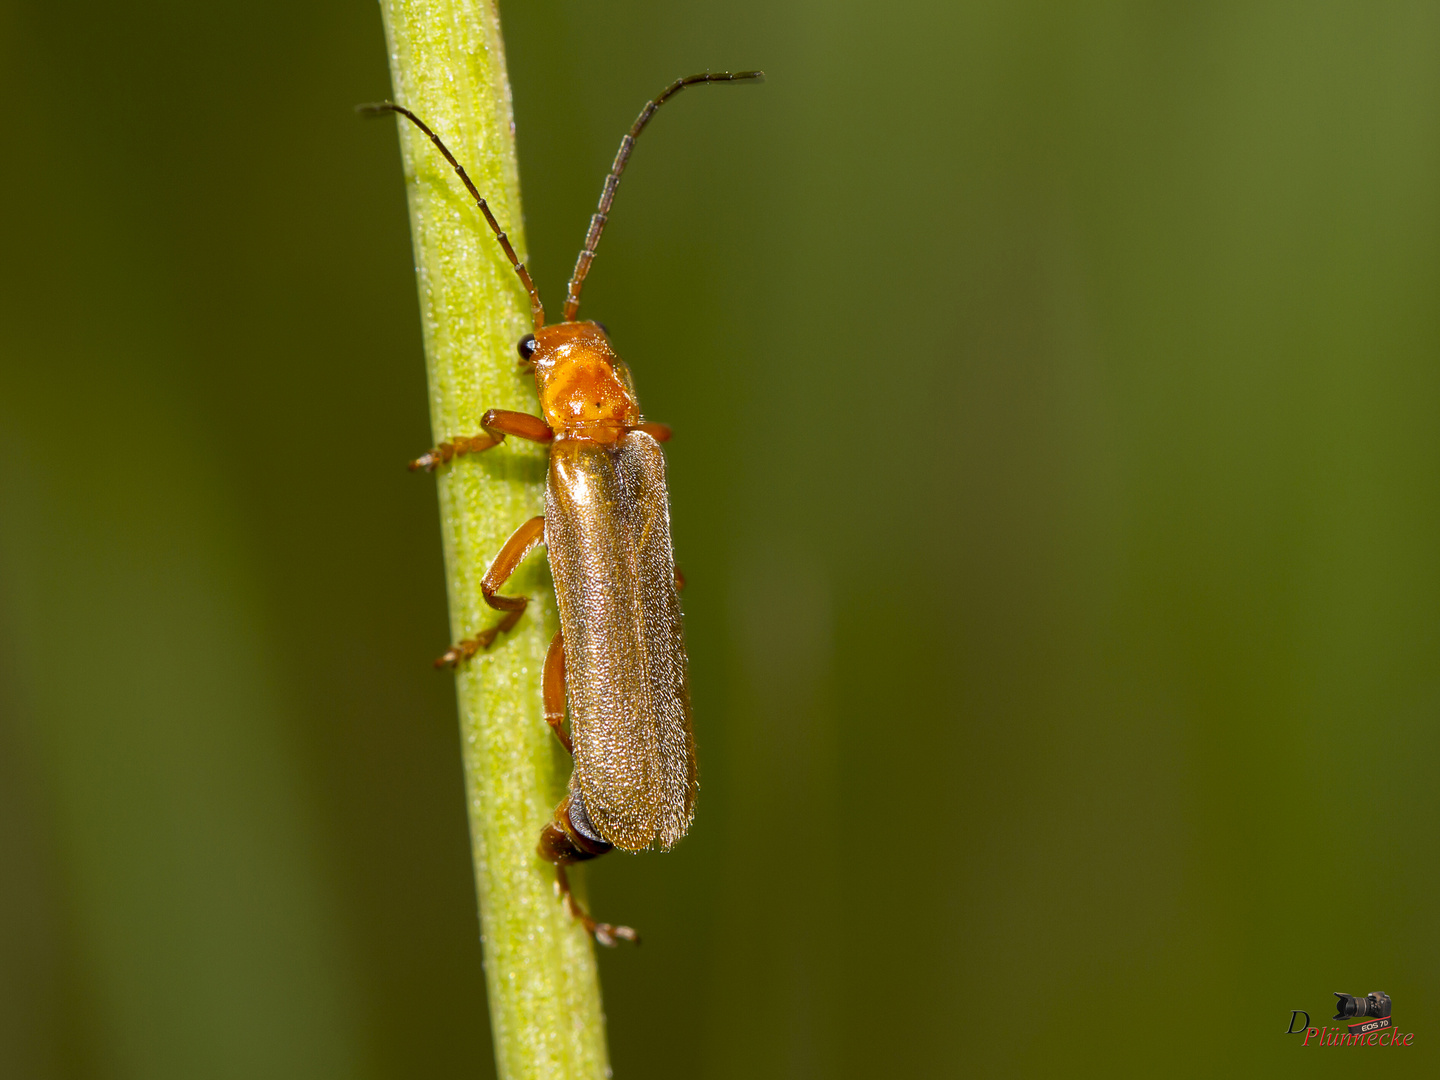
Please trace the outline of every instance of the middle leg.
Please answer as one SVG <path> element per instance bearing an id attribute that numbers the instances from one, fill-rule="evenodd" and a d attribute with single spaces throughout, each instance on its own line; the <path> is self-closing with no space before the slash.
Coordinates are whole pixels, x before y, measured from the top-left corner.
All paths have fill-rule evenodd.
<path id="1" fill-rule="evenodd" d="M 523 524 L 506 542 L 488 569 L 481 582 L 482 593 L 487 604 L 495 609 L 506 613 L 499 623 L 482 631 L 473 638 L 462 640 L 434 662 L 437 669 L 446 666 L 455 667 L 491 645 L 498 635 L 513 628 L 522 615 L 528 603 L 528 597 L 498 595 L 498 591 L 511 576 L 519 565 L 544 539 L 544 516 L 536 516 Z"/>

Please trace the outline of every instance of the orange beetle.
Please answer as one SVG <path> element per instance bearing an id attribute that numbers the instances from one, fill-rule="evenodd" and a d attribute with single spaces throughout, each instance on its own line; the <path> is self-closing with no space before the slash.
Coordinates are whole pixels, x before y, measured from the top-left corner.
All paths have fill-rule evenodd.
<path id="1" fill-rule="evenodd" d="M 509 435 L 551 445 L 544 516 L 525 522 L 504 545 L 481 580 L 484 599 L 505 615 L 497 624 L 454 646 L 435 664 L 456 666 L 485 648 L 520 619 L 529 600 L 498 593 L 522 560 L 543 542 L 547 548 L 562 626 L 548 650 L 543 677 L 544 717 L 575 761 L 567 793 L 540 836 L 539 853 L 556 866 L 558 883 L 573 914 L 602 945 L 639 938 L 631 928 L 596 922 L 574 899 L 564 867 L 613 850 L 669 849 L 689 830 L 698 785 L 678 585 L 671 543 L 662 443 L 671 436 L 668 426 L 643 421 L 629 369 L 613 351 L 601 324 L 576 320 L 580 295 L 620 179 L 636 139 L 660 105 L 690 84 L 762 79 L 762 72 L 696 74 L 676 81 L 645 106 L 620 146 L 568 286 L 563 322 L 547 326 L 537 289 L 481 194 L 439 137 L 408 109 L 388 102 L 361 107 L 363 112 L 395 112 L 414 123 L 444 156 L 472 195 L 530 296 L 534 329 L 517 343 L 522 366 L 534 374 L 542 416 L 492 409 L 482 416 L 483 433 L 446 440 L 410 465 L 430 471 L 458 456 L 488 450 Z M 570 734 L 563 728 L 568 695 Z"/>

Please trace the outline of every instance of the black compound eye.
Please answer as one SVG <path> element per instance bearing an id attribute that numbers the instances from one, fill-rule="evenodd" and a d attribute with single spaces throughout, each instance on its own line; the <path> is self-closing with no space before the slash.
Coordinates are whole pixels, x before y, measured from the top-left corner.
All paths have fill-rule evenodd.
<path id="1" fill-rule="evenodd" d="M 608 329 L 605 324 L 598 321 L 594 321 L 594 324 L 600 328 L 604 334 L 608 337 Z"/>
<path id="2" fill-rule="evenodd" d="M 517 351 L 519 356 L 522 361 L 530 361 L 538 346 L 534 334 L 528 334 L 521 338 L 517 344 Z"/>

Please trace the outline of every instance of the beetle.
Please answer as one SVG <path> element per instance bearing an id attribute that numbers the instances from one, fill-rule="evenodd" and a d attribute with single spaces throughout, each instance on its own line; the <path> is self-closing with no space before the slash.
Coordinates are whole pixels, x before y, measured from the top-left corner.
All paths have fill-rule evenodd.
<path id="1" fill-rule="evenodd" d="M 457 667 L 516 626 L 529 598 L 499 592 L 522 561 L 541 543 L 547 547 L 561 624 L 548 649 L 542 677 L 544 718 L 574 761 L 567 791 L 541 834 L 537 851 L 556 867 L 558 889 L 572 914 L 600 944 L 612 946 L 621 939 L 639 942 L 633 928 L 598 922 L 575 900 L 565 868 L 614 850 L 669 849 L 685 835 L 692 821 L 698 782 L 679 591 L 682 582 L 673 558 L 663 452 L 670 428 L 642 419 L 630 370 L 613 350 L 603 324 L 577 318 L 581 293 L 633 144 L 660 106 L 689 85 L 763 80 L 762 71 L 695 74 L 676 80 L 645 106 L 620 144 L 567 288 L 562 322 L 546 325 L 543 305 L 529 273 L 466 171 L 432 129 L 409 109 L 389 101 L 360 107 L 363 113 L 396 112 L 422 131 L 463 181 L 529 295 L 533 327 L 517 344 L 521 368 L 534 375 L 542 416 L 492 408 L 482 416 L 480 434 L 449 438 L 410 464 L 429 472 L 461 456 L 490 450 L 510 435 L 550 446 L 544 515 L 525 522 L 504 544 L 482 578 L 482 596 L 503 618 L 448 650 L 435 665 Z M 568 697 L 570 733 L 564 725 Z"/>

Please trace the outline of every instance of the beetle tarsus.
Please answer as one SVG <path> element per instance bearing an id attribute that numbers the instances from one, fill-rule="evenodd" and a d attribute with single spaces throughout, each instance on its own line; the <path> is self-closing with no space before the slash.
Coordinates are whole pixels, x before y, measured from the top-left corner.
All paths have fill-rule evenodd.
<path id="1" fill-rule="evenodd" d="M 621 939 L 639 946 L 640 937 L 634 929 L 627 926 L 598 922 L 586 912 L 574 896 L 570 886 L 564 865 L 556 865 L 556 888 L 565 901 L 573 918 L 579 921 L 596 942 L 607 947 L 616 947 Z"/>
<path id="2" fill-rule="evenodd" d="M 476 638 L 462 640 L 434 661 L 434 668 L 439 669 L 446 667 L 456 668 L 479 652 L 489 648 L 497 635 L 498 627 L 493 627 L 481 632 Z"/>
<path id="3" fill-rule="evenodd" d="M 504 440 L 504 433 L 486 433 L 442 442 L 413 461 L 407 466 L 412 471 L 434 472 L 439 466 L 447 463 L 457 457 L 472 453 L 478 453 L 492 448 Z"/>
<path id="4" fill-rule="evenodd" d="M 600 944 L 609 947 L 617 947 L 619 938 L 628 941 L 638 946 L 641 942 L 638 933 L 632 928 L 625 926 L 617 926 L 606 923 L 594 923 L 587 927 L 596 941 Z"/>
<path id="5" fill-rule="evenodd" d="M 499 623 L 482 631 L 473 638 L 463 640 L 450 648 L 447 652 L 433 662 L 437 670 L 446 667 L 457 668 L 478 653 L 489 649 L 500 633 L 512 628 L 518 620 L 524 609 L 523 604 L 520 609 L 512 612 Z"/>

